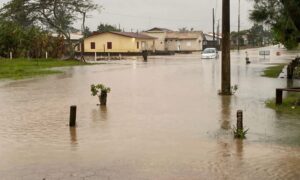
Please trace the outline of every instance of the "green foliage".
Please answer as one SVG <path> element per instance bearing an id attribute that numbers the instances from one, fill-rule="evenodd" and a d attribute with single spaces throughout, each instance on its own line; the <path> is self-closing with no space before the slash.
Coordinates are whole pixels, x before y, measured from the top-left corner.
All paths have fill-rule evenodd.
<path id="1" fill-rule="evenodd" d="M 97 32 L 106 32 L 115 31 L 119 32 L 122 30 L 120 29 L 119 29 L 114 26 L 107 24 L 105 24 L 101 23 L 97 28 Z"/>
<path id="2" fill-rule="evenodd" d="M 241 129 L 237 129 L 235 126 L 233 129 L 234 137 L 240 139 L 245 139 L 246 137 L 247 132 L 248 134 L 249 129 L 245 130 Z"/>
<path id="3" fill-rule="evenodd" d="M 84 37 L 87 37 L 91 35 L 92 33 L 89 28 L 90 27 L 85 27 L 84 33 Z"/>
<path id="4" fill-rule="evenodd" d="M 0 19 L 14 23 L 18 26 L 22 27 L 22 31 L 26 27 L 31 27 L 36 25 L 40 25 L 41 27 L 50 29 L 52 32 L 56 32 L 67 41 L 66 46 L 66 50 L 69 54 L 71 58 L 74 57 L 74 49 L 70 34 L 72 31 L 73 22 L 79 19 L 82 15 L 94 10 L 98 8 L 97 4 L 94 4 L 92 0 L 37 0 L 33 1 L 27 0 L 12 0 L 4 6 L 0 11 Z M 20 40 L 17 36 L 15 39 Z"/>
<path id="5" fill-rule="evenodd" d="M 100 84 L 92 84 L 91 87 L 92 96 L 100 96 L 100 93 L 108 93 L 112 90 L 110 88 L 105 86 L 106 85 Z"/>
<path id="6" fill-rule="evenodd" d="M 234 86 L 231 86 L 231 90 L 232 94 L 235 94 L 238 89 L 238 85 L 235 84 Z"/>
<path id="7" fill-rule="evenodd" d="M 31 9 L 25 4 L 27 4 L 29 0 L 12 0 L 7 3 L 5 3 L 3 7 L 0 10 L 0 15 L 4 20 L 12 22 L 17 24 L 22 27 L 28 27 L 34 25 L 34 21 L 36 20 L 36 17 L 31 14 Z"/>
<path id="8" fill-rule="evenodd" d="M 297 10 L 300 10 L 300 3 L 296 0 L 290 0 L 286 1 L 282 0 L 254 0 L 255 4 L 254 5 L 254 10 L 250 14 L 250 19 L 255 22 L 260 23 L 264 23 L 270 26 L 273 34 L 273 36 L 276 42 L 284 44 L 287 49 L 292 49 L 297 47 L 300 39 L 300 34 L 299 30 L 300 24 L 299 18 L 300 12 Z"/>
<path id="9" fill-rule="evenodd" d="M 262 76 L 264 77 L 277 78 L 278 78 L 278 77 L 282 71 L 285 65 L 286 64 L 280 64 L 278 65 L 272 66 L 265 69 Z"/>
<path id="10" fill-rule="evenodd" d="M 230 90 L 230 94 L 228 95 L 234 95 L 238 89 L 238 85 L 235 84 L 234 86 L 231 86 Z M 218 90 L 218 94 L 221 95 L 222 95 L 222 91 L 220 90 Z"/>
<path id="11" fill-rule="evenodd" d="M 266 106 L 270 108 L 275 110 L 277 112 L 289 115 L 293 115 L 298 116 L 300 115 L 300 93 L 288 93 L 286 98 L 283 99 L 283 101 L 282 105 L 276 105 L 275 99 L 270 99 L 265 102 Z"/>
<path id="12" fill-rule="evenodd" d="M 54 67 L 74 66 L 79 65 L 84 65 L 87 63 L 83 63 L 78 61 L 65 61 L 53 59 L 23 59 L 19 58 L 21 59 L 12 59 L 14 60 L 6 59 L 0 59 L 0 79 L 21 79 L 38 76 L 51 74 L 60 73 L 61 73 L 61 71 L 48 69 Z"/>
<path id="13" fill-rule="evenodd" d="M 23 57 L 40 58 L 45 57 L 45 53 L 48 52 L 48 57 L 56 58 L 61 57 L 64 53 L 64 39 L 61 37 L 52 37 L 48 32 L 44 31 L 37 27 L 33 26 L 24 27 L 14 22 L 8 21 L 0 21 L 0 56 L 5 57 L 9 57 L 9 53 L 12 52 L 14 57 Z"/>

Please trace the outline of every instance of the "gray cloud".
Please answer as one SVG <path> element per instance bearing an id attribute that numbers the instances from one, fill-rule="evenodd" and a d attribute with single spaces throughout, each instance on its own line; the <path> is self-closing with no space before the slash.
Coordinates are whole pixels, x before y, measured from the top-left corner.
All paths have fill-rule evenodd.
<path id="1" fill-rule="evenodd" d="M 221 19 L 221 12 L 222 0 L 94 0 L 94 2 L 104 7 L 101 13 L 95 12 L 89 13 L 90 17 L 87 21 L 87 25 L 94 31 L 100 22 L 116 25 L 121 25 L 121 27 L 128 31 L 132 30 L 144 30 L 153 27 L 163 27 L 175 30 L 181 27 L 193 28 L 199 30 L 207 31 L 212 31 L 212 8 L 216 8 L 216 19 Z M 241 28 L 244 29 L 251 27 L 252 23 L 248 19 L 249 10 L 253 7 L 250 1 L 241 0 Z M 231 0 L 231 29 L 236 31 L 237 27 L 238 0 Z M 9 0 L 0 0 L 1 5 Z M 79 23 L 75 23 L 77 27 L 80 27 Z"/>

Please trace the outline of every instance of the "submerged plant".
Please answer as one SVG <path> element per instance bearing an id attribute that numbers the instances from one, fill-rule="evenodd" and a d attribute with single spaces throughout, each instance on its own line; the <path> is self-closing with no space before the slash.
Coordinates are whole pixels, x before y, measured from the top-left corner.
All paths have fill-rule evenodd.
<path id="1" fill-rule="evenodd" d="M 238 89 L 238 85 L 236 84 L 233 86 L 231 86 L 230 91 L 230 95 L 234 95 Z M 218 90 L 218 94 L 221 95 L 222 95 L 222 91 L 220 90 Z"/>
<path id="2" fill-rule="evenodd" d="M 243 129 L 239 129 L 235 127 L 233 129 L 234 137 L 240 139 L 245 139 L 246 137 L 246 135 L 249 130 L 250 129 L 245 130 Z"/>
<path id="3" fill-rule="evenodd" d="M 92 96 L 97 96 L 99 97 L 100 105 L 106 105 L 107 97 L 107 92 L 108 94 L 111 90 L 110 88 L 105 86 L 106 85 L 101 84 L 97 84 L 97 85 L 92 84 L 91 87 Z"/>

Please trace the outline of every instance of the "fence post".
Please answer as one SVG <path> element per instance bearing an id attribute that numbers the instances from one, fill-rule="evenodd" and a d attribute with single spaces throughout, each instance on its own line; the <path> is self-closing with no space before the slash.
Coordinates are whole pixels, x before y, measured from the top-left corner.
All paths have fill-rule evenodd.
<path id="1" fill-rule="evenodd" d="M 76 116 L 77 106 L 71 106 L 70 109 L 70 117 L 69 126 L 71 127 L 75 127 L 76 125 Z"/>
<path id="2" fill-rule="evenodd" d="M 94 60 L 97 61 L 97 52 L 95 52 L 95 55 Z"/>
<path id="3" fill-rule="evenodd" d="M 237 113 L 237 130 L 239 130 L 243 131 L 243 111 L 242 110 L 238 110 Z"/>
<path id="4" fill-rule="evenodd" d="M 10 58 L 12 61 L 13 56 L 12 52 L 10 52 Z"/>
<path id="5" fill-rule="evenodd" d="M 281 105 L 282 103 L 282 93 L 283 95 L 282 89 L 276 89 L 276 105 Z"/>
<path id="6" fill-rule="evenodd" d="M 293 79 L 293 72 L 292 68 L 293 68 L 291 64 L 289 64 L 287 68 L 287 78 L 289 79 Z"/>
<path id="7" fill-rule="evenodd" d="M 45 56 L 47 60 L 48 58 L 48 53 L 47 50 L 45 54 L 47 54 Z"/>

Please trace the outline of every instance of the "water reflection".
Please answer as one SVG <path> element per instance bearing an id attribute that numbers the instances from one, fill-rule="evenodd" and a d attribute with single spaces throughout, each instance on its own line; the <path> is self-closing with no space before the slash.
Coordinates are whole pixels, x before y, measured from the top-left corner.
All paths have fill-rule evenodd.
<path id="1" fill-rule="evenodd" d="M 101 121 L 107 121 L 109 117 L 108 114 L 108 110 L 107 106 L 99 106 L 99 108 L 95 109 L 92 110 L 92 120 L 96 122 L 100 120 Z"/>
<path id="2" fill-rule="evenodd" d="M 240 139 L 236 139 L 235 141 L 236 145 L 236 153 L 238 158 L 239 156 L 239 159 L 242 159 L 243 158 L 244 144 L 243 145 L 244 141 Z"/>
<path id="3" fill-rule="evenodd" d="M 100 106 L 100 116 L 101 120 L 105 121 L 108 120 L 108 113 L 107 106 Z"/>
<path id="4" fill-rule="evenodd" d="M 77 131 L 76 127 L 70 127 L 70 137 L 71 145 L 76 146 L 78 145 L 77 138 Z"/>
<path id="5" fill-rule="evenodd" d="M 159 57 L 155 60 L 150 59 L 146 66 L 138 60 L 135 69 L 132 60 L 104 65 L 77 67 L 69 72 L 74 74 L 67 79 L 63 74 L 40 78 L 36 80 L 17 81 L 8 85 L 0 85 L 0 175 L 2 179 L 19 179 L 26 173 L 30 174 L 40 167 L 48 171 L 40 174 L 49 176 L 58 172 L 69 175 L 68 168 L 70 164 L 77 166 L 78 172 L 84 174 L 86 170 L 100 172 L 96 175 L 101 176 L 103 171 L 105 177 L 97 177 L 93 179 L 121 179 L 125 177 L 129 179 L 235 179 L 243 174 L 242 179 L 295 179 L 299 177 L 300 149 L 291 145 L 299 146 L 300 126 L 298 117 L 293 118 L 280 116 L 276 117 L 274 111 L 264 106 L 264 101 L 269 98 L 274 98 L 275 88 L 287 86 L 287 81 L 280 79 L 267 79 L 258 76 L 266 65 L 255 64 L 258 60 L 246 66 L 244 60 L 237 59 L 240 55 L 233 56 L 233 83 L 239 78 L 239 90 L 234 97 L 222 97 L 215 94 L 220 84 L 220 61 L 200 60 L 200 55 L 186 56 Z M 90 95 L 90 83 L 99 82 L 109 85 L 115 90 L 108 106 L 95 106 L 97 100 Z M 238 107 L 245 110 L 245 124 L 250 130 L 246 141 L 234 140 L 231 128 L 236 119 L 235 111 Z M 62 127 L 68 117 L 70 104 L 76 104 L 80 109 L 77 116 L 81 127 L 75 128 Z M 211 137 L 210 134 L 216 132 L 218 136 Z M 300 82 L 294 81 L 292 85 L 297 86 Z M 54 178 L 51 179 L 68 179 L 68 177 Z M 46 165 L 53 164 L 54 170 Z M 43 179 L 37 177 L 29 178 L 22 179 Z M 18 169 L 24 169 L 22 174 Z"/>
<path id="6" fill-rule="evenodd" d="M 294 80 L 292 79 L 287 79 L 287 88 L 290 88 L 294 87 Z"/>
<path id="7" fill-rule="evenodd" d="M 230 130 L 231 128 L 231 98 L 233 97 L 229 96 L 224 96 L 220 97 L 221 99 L 221 118 L 220 122 L 221 124 L 221 128 L 224 130 Z"/>

